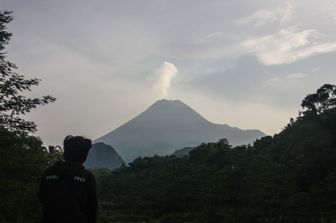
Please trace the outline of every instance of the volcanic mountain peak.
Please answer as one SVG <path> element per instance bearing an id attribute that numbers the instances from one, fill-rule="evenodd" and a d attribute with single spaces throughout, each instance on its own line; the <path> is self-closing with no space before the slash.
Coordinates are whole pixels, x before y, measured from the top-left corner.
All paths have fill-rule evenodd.
<path id="1" fill-rule="evenodd" d="M 102 142 L 108 145 L 115 147 L 118 152 L 123 157 L 126 162 L 128 162 L 139 156 L 148 156 L 156 154 L 161 155 L 171 154 L 175 149 L 191 146 L 196 146 L 204 142 L 211 142 L 216 141 L 221 138 L 227 138 L 231 144 L 236 145 L 251 143 L 256 139 L 266 135 L 258 130 L 244 130 L 223 124 L 215 124 L 210 122 L 180 100 L 168 100 L 164 99 L 156 102 L 142 113 L 116 129 L 94 141 L 97 142 Z"/>
<path id="2" fill-rule="evenodd" d="M 186 108 L 191 109 L 191 108 L 180 100 L 175 100 L 161 99 L 152 104 L 147 110 L 156 109 L 161 108 L 159 109 L 166 108 Z"/>
<path id="3" fill-rule="evenodd" d="M 139 120 L 148 121 L 149 118 L 151 122 L 154 121 L 164 122 L 167 121 L 172 121 L 181 123 L 192 122 L 197 122 L 208 123 L 208 121 L 198 113 L 186 104 L 179 100 L 172 100 L 162 99 L 157 101 L 142 113 L 133 120 Z"/>

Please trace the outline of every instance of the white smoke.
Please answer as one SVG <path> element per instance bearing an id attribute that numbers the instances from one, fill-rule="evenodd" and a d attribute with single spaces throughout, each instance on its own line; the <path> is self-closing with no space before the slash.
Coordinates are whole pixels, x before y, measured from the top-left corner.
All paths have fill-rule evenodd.
<path id="1" fill-rule="evenodd" d="M 162 95 L 163 97 L 167 97 L 168 96 L 171 85 L 172 78 L 178 74 L 178 70 L 176 66 L 174 64 L 164 61 L 164 62 L 157 71 L 156 73 L 158 77 L 158 78 L 154 85 L 154 88 L 159 91 Z"/>

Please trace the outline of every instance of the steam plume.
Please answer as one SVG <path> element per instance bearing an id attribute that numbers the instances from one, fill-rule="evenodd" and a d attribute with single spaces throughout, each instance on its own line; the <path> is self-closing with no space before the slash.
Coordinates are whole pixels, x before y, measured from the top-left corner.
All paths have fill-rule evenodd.
<path id="1" fill-rule="evenodd" d="M 174 64 L 164 61 L 164 62 L 158 70 L 157 72 L 158 78 L 157 82 L 154 84 L 154 88 L 160 91 L 160 93 L 164 96 L 162 97 L 167 97 L 169 93 L 169 91 L 171 84 L 172 78 L 178 74 L 178 70 L 176 66 Z"/>

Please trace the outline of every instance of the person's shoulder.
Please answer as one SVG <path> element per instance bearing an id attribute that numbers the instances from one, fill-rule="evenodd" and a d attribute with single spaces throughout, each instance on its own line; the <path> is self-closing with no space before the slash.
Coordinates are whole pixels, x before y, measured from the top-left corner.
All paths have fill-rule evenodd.
<path id="1" fill-rule="evenodd" d="M 95 179 L 94 174 L 90 171 L 86 169 L 83 170 L 83 171 L 87 178 L 88 177 L 90 179 Z"/>
<path id="2" fill-rule="evenodd" d="M 53 174 L 55 171 L 55 167 L 57 164 L 57 162 L 53 164 L 45 169 L 42 175 L 44 176 L 47 175 Z"/>
<path id="3" fill-rule="evenodd" d="M 83 171 L 85 175 L 85 177 L 87 180 L 88 185 L 90 185 L 90 187 L 94 186 L 95 188 L 96 182 L 95 177 L 93 173 L 88 170 L 84 169 Z"/>

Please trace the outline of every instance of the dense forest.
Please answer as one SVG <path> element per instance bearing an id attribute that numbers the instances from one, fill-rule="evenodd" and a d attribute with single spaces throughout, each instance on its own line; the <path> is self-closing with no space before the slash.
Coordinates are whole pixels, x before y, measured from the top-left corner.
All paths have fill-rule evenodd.
<path id="1" fill-rule="evenodd" d="M 336 90 L 336 85 L 324 85 L 313 94 L 308 95 L 302 102 L 302 109 L 300 115 L 295 120 L 291 119 L 290 123 L 278 134 L 262 138 L 251 145 L 232 147 L 227 140 L 222 139 L 215 143 L 209 143 L 198 146 L 186 156 L 181 157 L 175 156 L 137 158 L 127 166 L 112 172 L 104 170 L 97 171 L 96 175 L 99 181 L 100 213 L 100 222 L 233 222 L 241 223 L 248 222 L 336 222 Z"/>
<path id="2" fill-rule="evenodd" d="M 95 170 L 100 201 L 99 222 L 117 222 L 121 223 L 136 222 L 160 222 L 164 223 L 193 222 L 213 223 L 218 222 L 236 223 L 255 222 L 321 222 L 336 222 L 336 85 L 325 84 L 314 93 L 307 95 L 302 102 L 302 108 L 298 117 L 294 119 L 278 134 L 262 138 L 251 145 L 232 147 L 226 139 L 221 139 L 217 142 L 202 144 L 195 148 L 187 156 L 174 156 L 138 158 L 128 165 L 114 171 L 102 170 Z M 59 153 L 54 149 L 47 150 L 40 139 L 32 135 L 36 129 L 36 124 L 21 117 L 39 105 L 44 105 L 54 101 L 54 97 L 28 98 L 25 93 L 38 84 L 39 79 L 27 79 L 22 75 L 16 73 L 17 67 L 6 59 L 5 45 L 9 43 L 11 33 L 7 32 L 6 25 L 13 19 L 10 11 L 0 11 L 0 189 L 0 222 L 40 222 L 40 208 L 37 196 L 37 190 L 40 176 L 43 170 L 54 162 Z"/>

